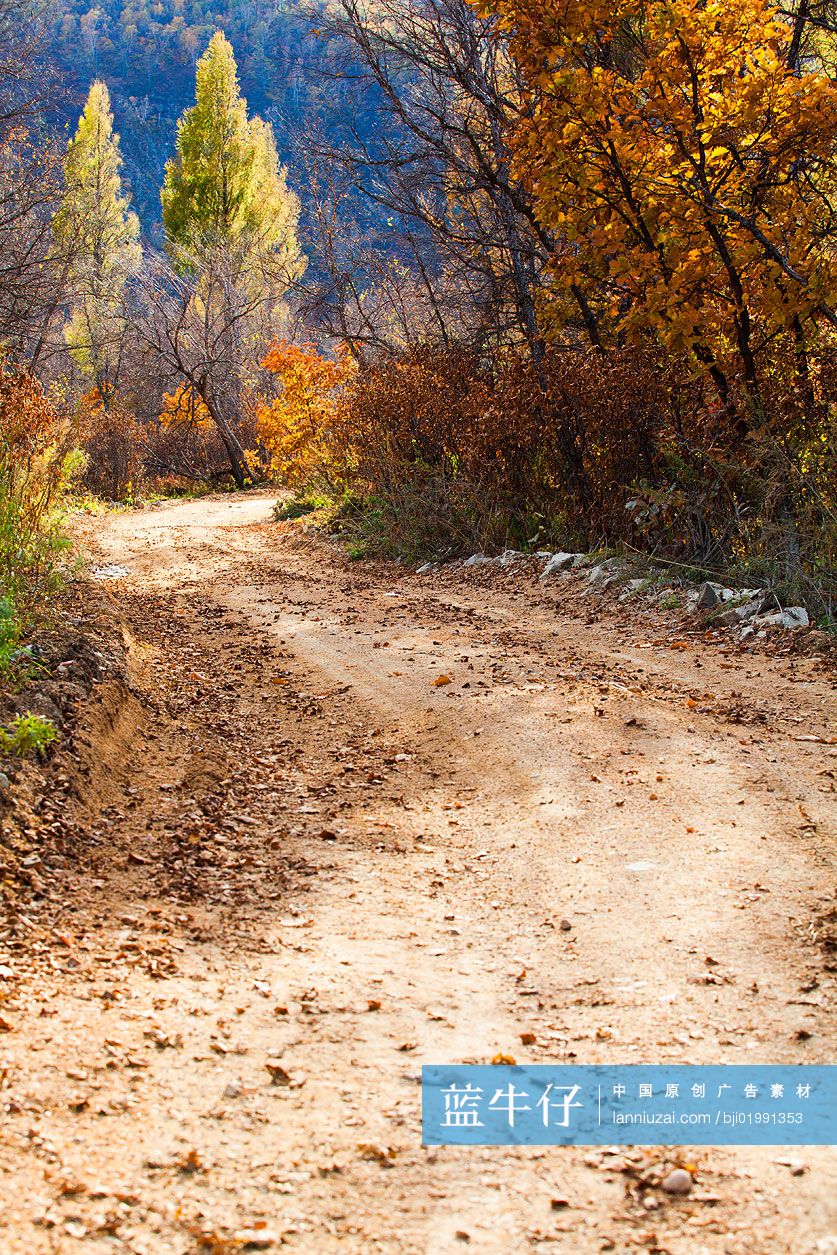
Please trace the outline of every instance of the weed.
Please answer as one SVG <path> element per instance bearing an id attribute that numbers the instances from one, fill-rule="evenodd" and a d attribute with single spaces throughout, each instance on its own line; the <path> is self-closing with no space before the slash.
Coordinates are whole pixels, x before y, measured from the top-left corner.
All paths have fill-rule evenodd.
<path id="1" fill-rule="evenodd" d="M 0 752 L 13 756 L 23 757 L 30 752 L 39 757 L 44 757 L 49 746 L 58 740 L 59 733 L 52 721 L 30 712 L 16 716 L 8 728 L 0 728 Z"/>

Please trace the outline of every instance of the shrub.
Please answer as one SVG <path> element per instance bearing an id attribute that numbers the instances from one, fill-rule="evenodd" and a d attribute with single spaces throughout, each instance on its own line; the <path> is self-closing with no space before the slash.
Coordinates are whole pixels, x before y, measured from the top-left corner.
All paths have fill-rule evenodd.
<path id="1" fill-rule="evenodd" d="M 632 546 L 684 564 L 718 571 L 746 561 L 768 581 L 780 581 L 818 611 L 829 606 L 828 566 L 834 539 L 835 444 L 831 429 L 831 396 L 837 384 L 837 363 L 824 356 L 808 397 L 788 386 L 794 367 L 777 350 L 764 390 L 770 406 L 758 429 L 743 435 L 706 386 L 686 377 L 680 366 L 632 348 L 610 353 L 550 348 L 539 365 L 511 351 L 488 361 L 465 349 L 420 347 L 342 375 L 307 351 L 283 349 L 283 359 L 305 373 L 304 404 L 295 403 L 295 383 L 269 411 L 274 431 L 263 429 L 270 448 L 282 450 L 272 463 L 277 476 L 300 493 L 329 487 L 348 525 L 379 548 L 411 557 L 554 542 L 564 547 Z"/>
<path id="2" fill-rule="evenodd" d="M 186 384 L 163 397 L 161 413 L 142 430 L 145 469 L 152 483 L 162 491 L 183 490 L 190 484 L 204 485 L 229 481 L 231 476 L 229 458 L 217 428 L 200 397 Z M 245 443 L 256 443 L 253 399 L 245 392 L 241 398 L 245 412 L 237 433 Z"/>
<path id="3" fill-rule="evenodd" d="M 142 479 L 144 454 L 143 432 L 140 424 L 126 412 L 117 397 L 103 398 L 97 388 L 81 399 L 79 440 L 87 457 L 82 479 L 85 488 L 95 495 L 110 501 L 122 501 L 129 497 L 133 488 Z"/>
<path id="4" fill-rule="evenodd" d="M 263 368 L 276 377 L 280 389 L 278 397 L 260 404 L 257 413 L 258 436 L 268 453 L 270 476 L 295 490 L 312 488 L 319 484 L 334 488 L 344 477 L 346 472 L 339 445 L 335 443 L 333 427 L 340 388 L 354 373 L 354 363 L 344 348 L 339 349 L 337 361 L 331 361 L 317 353 L 312 345 L 297 346 L 287 341 L 276 341 L 263 362 Z"/>
<path id="5" fill-rule="evenodd" d="M 78 467 L 78 457 L 73 458 L 70 427 L 62 420 L 39 384 L 30 374 L 0 365 L 0 595 L 4 608 L 2 636 L 8 642 L 21 625 L 27 625 L 37 614 L 44 600 L 61 585 L 61 555 L 68 545 L 61 530 L 58 506 L 69 477 Z"/>

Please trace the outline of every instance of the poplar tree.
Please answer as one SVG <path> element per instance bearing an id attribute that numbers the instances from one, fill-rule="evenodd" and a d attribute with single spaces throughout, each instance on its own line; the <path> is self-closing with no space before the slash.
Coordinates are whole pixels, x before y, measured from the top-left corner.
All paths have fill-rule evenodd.
<path id="1" fill-rule="evenodd" d="M 154 297 L 163 328 L 163 351 L 211 416 L 228 455 L 232 474 L 239 487 L 253 477 L 242 443 L 248 376 L 253 374 L 264 352 L 253 352 L 260 342 L 263 350 L 276 333 L 276 316 L 290 284 L 301 275 L 305 264 L 296 235 L 300 204 L 279 161 L 272 127 L 257 116 L 249 119 L 246 101 L 241 94 L 233 48 L 222 32 L 216 32 L 197 66 L 195 103 L 179 120 L 175 156 L 167 164 L 161 199 L 167 250 L 178 282 L 163 284 Z"/>
<path id="2" fill-rule="evenodd" d="M 299 200 L 288 186 L 286 172 L 280 164 L 272 128 L 259 117 L 248 118 L 247 103 L 241 94 L 233 48 L 222 32 L 216 32 L 197 66 L 195 105 L 185 112 L 178 125 L 176 156 L 167 163 L 162 199 L 163 221 L 170 253 L 179 268 L 195 269 L 215 250 L 222 249 L 234 258 L 243 276 L 250 270 L 271 276 L 273 281 L 285 286 L 301 273 L 302 261 L 297 236 Z"/>
<path id="3" fill-rule="evenodd" d="M 92 85 L 76 131 L 70 140 L 64 162 L 65 191 L 52 226 L 58 251 L 66 257 L 68 281 L 73 304 L 65 335 L 74 359 L 95 384 L 105 405 L 116 383 L 123 326 L 121 311 L 126 284 L 131 274 L 136 272 L 141 260 L 140 225 L 122 185 L 121 173 L 123 162 L 113 121 L 108 88 L 99 80 Z"/>

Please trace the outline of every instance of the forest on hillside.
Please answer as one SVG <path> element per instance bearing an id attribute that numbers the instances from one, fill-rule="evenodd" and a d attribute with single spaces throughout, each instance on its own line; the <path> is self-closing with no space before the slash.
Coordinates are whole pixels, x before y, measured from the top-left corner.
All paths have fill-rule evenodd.
<path id="1" fill-rule="evenodd" d="M 146 3 L 142 0 L 106 0 L 93 4 L 83 0 L 59 0 L 50 7 L 48 46 L 66 93 L 58 114 L 70 122 L 79 111 L 91 83 L 100 77 L 108 83 L 125 154 L 127 171 L 143 224 L 150 232 L 159 221 L 159 188 L 165 163 L 173 145 L 176 121 L 193 96 L 195 65 L 217 28 L 224 31 L 233 43 L 244 92 L 255 112 L 276 115 L 290 132 L 320 103 L 328 50 L 308 37 L 312 26 L 312 7 L 298 2 L 227 0 L 209 4 L 198 0 L 169 0 L 165 3 Z"/>
<path id="2" fill-rule="evenodd" d="M 524 0 L 337 1 L 312 15 L 272 3 L 45 5 L 36 0 L 0 0 L 0 314 L 4 628 L 11 650 L 62 576 L 60 509 L 68 499 L 135 501 L 146 495 L 273 482 L 296 495 L 290 509 L 357 536 L 360 550 L 414 559 L 551 546 L 643 553 L 699 578 L 718 573 L 831 621 L 834 591 L 837 274 L 837 89 L 832 71 L 837 27 L 832 0 L 779 8 L 770 0 L 575 1 L 557 10 Z"/>

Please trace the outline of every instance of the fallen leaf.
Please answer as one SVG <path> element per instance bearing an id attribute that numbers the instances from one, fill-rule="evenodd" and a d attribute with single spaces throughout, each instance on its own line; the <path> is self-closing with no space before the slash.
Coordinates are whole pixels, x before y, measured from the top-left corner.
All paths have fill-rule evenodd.
<path id="1" fill-rule="evenodd" d="M 291 1076 L 281 1064 L 275 1061 L 268 1060 L 265 1065 L 270 1075 L 272 1083 L 276 1085 L 291 1085 Z"/>

